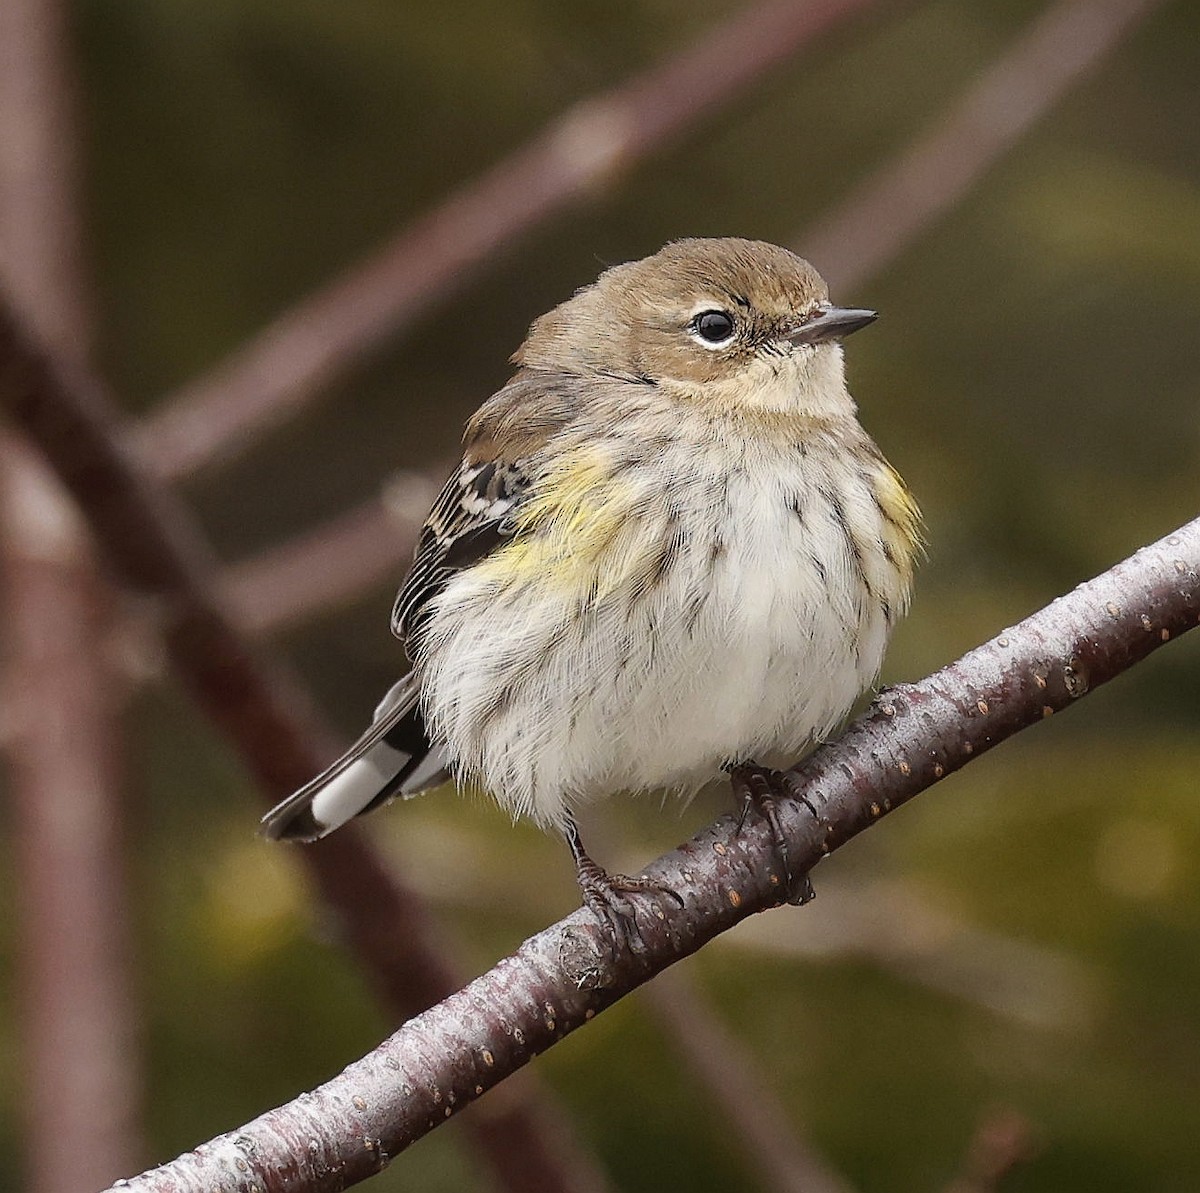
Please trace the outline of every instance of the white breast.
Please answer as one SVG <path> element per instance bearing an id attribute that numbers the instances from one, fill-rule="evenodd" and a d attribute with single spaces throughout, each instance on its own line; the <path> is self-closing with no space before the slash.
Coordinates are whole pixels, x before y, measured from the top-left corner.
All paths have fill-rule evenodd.
<path id="1" fill-rule="evenodd" d="M 748 462 L 730 473 L 725 452 L 709 460 L 692 448 L 631 477 L 632 505 L 618 550 L 629 560 L 678 535 L 681 548 L 652 584 L 637 592 L 602 573 L 592 583 L 603 595 L 592 602 L 580 586 L 566 589 L 549 576 L 526 577 L 497 589 L 466 572 L 453 580 L 434 610 L 422 680 L 427 721 L 464 771 L 514 811 L 554 825 L 568 806 L 620 791 L 667 787 L 690 793 L 736 760 L 782 765 L 832 729 L 878 672 L 886 642 L 888 624 L 879 602 L 866 597 L 837 504 L 870 515 L 871 501 L 832 503 L 820 494 L 849 482 L 790 449 L 747 457 Z M 663 464 L 678 483 L 663 491 Z"/>

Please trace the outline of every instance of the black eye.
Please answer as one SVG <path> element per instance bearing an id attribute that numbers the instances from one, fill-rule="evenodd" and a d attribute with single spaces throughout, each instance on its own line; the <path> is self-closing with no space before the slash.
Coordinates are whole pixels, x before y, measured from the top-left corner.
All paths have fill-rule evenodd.
<path id="1" fill-rule="evenodd" d="M 727 340 L 732 336 L 734 329 L 734 322 L 730 313 L 720 310 L 709 310 L 700 313 L 694 317 L 691 325 L 696 334 L 703 340 L 711 344 L 717 344 Z"/>

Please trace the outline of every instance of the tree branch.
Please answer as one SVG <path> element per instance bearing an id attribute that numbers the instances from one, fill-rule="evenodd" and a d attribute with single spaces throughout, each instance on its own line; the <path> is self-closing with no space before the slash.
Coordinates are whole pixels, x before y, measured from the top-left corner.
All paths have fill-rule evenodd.
<path id="1" fill-rule="evenodd" d="M 1036 1142 L 1031 1124 L 1023 1115 L 1009 1108 L 996 1107 L 985 1113 L 971 1138 L 959 1172 L 945 1188 L 944 1193 L 996 1193 L 1009 1175 L 1022 1164 L 1028 1162 L 1036 1152 Z"/>
<path id="2" fill-rule="evenodd" d="M 8 288 L 23 315 L 37 327 L 42 340 L 58 358 L 80 363 L 88 358 L 94 331 L 91 285 L 79 198 L 81 173 L 69 28 L 70 6 L 63 0 L 6 0 L 0 7 L 0 213 L 0 260 Z"/>
<path id="3" fill-rule="evenodd" d="M 739 835 L 725 816 L 647 869 L 684 897 L 682 911 L 666 900 L 639 919 L 644 951 L 609 950 L 591 914 L 583 909 L 525 942 L 517 952 L 446 1000 L 406 1024 L 367 1056 L 318 1089 L 123 1186 L 125 1193 L 199 1193 L 210 1188 L 333 1193 L 377 1173 L 392 1157 L 637 986 L 751 914 L 779 904 L 783 886 L 767 827 L 759 820 Z M 889 689 L 837 740 L 818 749 L 787 777 L 794 797 L 779 808 L 794 868 L 807 870 L 908 800 L 1011 735 L 1067 707 L 1200 621 L 1200 523 L 1198 518 L 918 683 Z"/>
<path id="4" fill-rule="evenodd" d="M 171 663 L 202 709 L 239 753 L 268 804 L 308 779 L 336 752 L 336 744 L 291 673 L 257 653 L 241 634 L 213 587 L 213 557 L 179 501 L 150 478 L 115 434 L 116 414 L 100 387 L 76 369 L 65 370 L 44 359 L 16 316 L 0 301 L 0 405 L 43 452 L 84 513 L 115 572 L 155 613 Z M 394 876 L 359 832 L 342 832 L 299 854 L 382 1000 L 399 1016 L 414 1014 L 456 988 L 460 980 L 445 958 L 423 900 Z M 534 1172 L 542 1188 L 584 1193 L 604 1185 L 602 1174 L 583 1160 L 581 1147 L 560 1145 L 568 1129 L 561 1116 L 529 1092 L 510 1107 L 499 1130 L 492 1119 L 469 1116 L 463 1123 L 504 1188 L 527 1193 Z M 558 1126 L 547 1130 L 546 1115 Z"/>
<path id="5" fill-rule="evenodd" d="M 761 1177 L 763 1187 L 777 1193 L 852 1193 L 851 1186 L 817 1154 L 771 1089 L 764 1072 L 743 1043 L 709 1010 L 687 972 L 677 969 L 660 974 L 645 990 L 659 1024 L 666 1029 L 682 1060 L 716 1106 L 720 1120 L 727 1124 Z"/>
<path id="6" fill-rule="evenodd" d="M 905 981 L 984 1009 L 989 1013 L 1045 1030 L 1075 1028 L 1096 1021 L 1100 999 L 1098 974 L 1084 962 L 1045 945 L 982 928 L 958 916 L 907 881 L 883 878 L 866 881 L 859 876 L 850 881 L 824 881 L 819 920 L 764 916 L 743 925 L 737 933 L 724 939 L 733 948 L 767 957 L 831 961 L 862 960 Z"/>
<path id="7" fill-rule="evenodd" d="M 225 597 L 237 613 L 238 623 L 247 633 L 261 634 L 301 623 L 317 612 L 351 601 L 387 577 L 393 578 L 400 561 L 411 558 L 419 531 L 451 465 L 447 462 L 444 473 L 405 471 L 395 475 L 380 495 L 309 531 L 223 570 L 220 583 Z"/>
<path id="8" fill-rule="evenodd" d="M 124 689 L 105 651 L 113 603 L 81 519 L 64 490 L 28 443 L 0 427 L 0 576 L 3 580 L 7 758 L 9 765 L 17 944 L 12 965 L 19 1000 L 15 1032 L 21 1064 L 21 1164 L 28 1193 L 61 1193 L 100 1185 L 146 1160 L 141 1120 L 143 1075 L 137 990 L 132 963 L 121 757 Z M 6 0 L 0 6 L 0 277 L 52 356 L 66 369 L 85 368 L 94 340 L 93 293 L 85 243 L 70 4 L 63 0 Z"/>
<path id="9" fill-rule="evenodd" d="M 38 1193 L 63 1193 L 108 1182 L 147 1156 L 140 1130 L 141 1078 L 134 985 L 130 966 L 116 715 L 121 700 L 102 654 L 108 592 L 99 579 L 81 519 L 39 457 L 13 435 L 0 435 L 0 558 L 8 654 L 4 687 L 15 866 L 16 920 L 24 1131 L 21 1139 L 27 1188 Z"/>
<path id="10" fill-rule="evenodd" d="M 927 132 L 862 184 L 826 216 L 811 225 L 796 242 L 803 254 L 816 264 L 832 287 L 847 293 L 909 246 L 929 225 L 960 202 L 969 190 L 1070 88 L 1098 66 L 1162 0 L 1057 0 L 1033 21 L 1010 50 L 991 65 Z"/>
<path id="11" fill-rule="evenodd" d="M 165 400 L 135 432 L 143 459 L 158 476 L 171 479 L 195 470 L 215 458 L 232 458 L 277 424 L 291 417 L 361 357 L 467 283 L 487 261 L 539 223 L 646 156 L 839 23 L 871 7 L 877 0 L 760 0 L 685 49 L 616 88 L 570 107 L 522 147 L 409 225 L 367 259 L 295 305 L 209 373 Z"/>

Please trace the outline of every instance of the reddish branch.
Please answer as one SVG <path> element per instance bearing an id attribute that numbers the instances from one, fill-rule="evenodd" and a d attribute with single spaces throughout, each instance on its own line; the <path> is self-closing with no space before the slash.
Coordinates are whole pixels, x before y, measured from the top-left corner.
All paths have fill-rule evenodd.
<path id="1" fill-rule="evenodd" d="M 161 477 L 174 477 L 242 451 L 273 426 L 290 417 L 364 355 L 463 286 L 490 259 L 536 225 L 656 149 L 841 22 L 870 7 L 876 0 L 760 0 L 685 50 L 618 87 L 573 106 L 521 148 L 406 228 L 370 257 L 288 311 L 216 369 L 167 400 L 137 432 L 136 441 L 150 467 Z"/>
<path id="2" fill-rule="evenodd" d="M 751 914 L 778 905 L 782 885 L 766 825 L 757 821 L 739 836 L 727 816 L 648 868 L 684 898 L 683 910 L 665 898 L 640 918 L 644 952 L 610 951 L 589 912 L 581 910 L 524 943 L 517 953 L 409 1023 L 323 1087 L 124 1185 L 126 1193 L 199 1193 L 210 1188 L 331 1193 L 375 1174 L 398 1153 L 631 990 Z M 788 776 L 794 797 L 779 808 L 794 866 L 807 869 L 934 783 L 1011 735 L 1067 707 L 1200 621 L 1200 523 L 1199 518 L 1046 607 L 919 683 L 888 690 L 840 739 L 819 749 Z"/>
<path id="3" fill-rule="evenodd" d="M 136 996 L 127 937 L 129 905 L 119 770 L 121 688 L 104 652 L 110 602 L 81 521 L 59 484 L 28 445 L 7 434 L 0 438 L 0 572 L 4 588 L 5 686 L 16 893 L 14 980 L 19 996 L 17 1035 L 22 1072 L 20 1159 L 29 1193 L 66 1193 L 104 1183 L 144 1160 L 140 1121 L 142 1073 Z M 0 7 L 0 279 L 60 364 L 79 369 L 89 357 L 94 325 L 80 205 L 80 166 L 69 28 L 70 5 L 63 0 L 6 0 Z"/>
<path id="4" fill-rule="evenodd" d="M 100 1186 L 144 1160 L 138 1124 L 140 1077 L 126 927 L 129 921 L 122 851 L 113 674 L 101 658 L 107 594 L 97 575 L 80 518 L 37 456 L 9 435 L 0 439 L 0 556 L 8 662 L 4 684 L 17 913 L 16 983 L 19 992 L 26 1187 L 36 1193 L 64 1193 Z"/>
<path id="5" fill-rule="evenodd" d="M 93 533 L 119 577 L 154 610 L 173 668 L 211 719 L 238 751 L 268 804 L 315 773 L 337 749 L 293 677 L 245 642 L 211 585 L 212 557 L 180 503 L 148 477 L 114 433 L 115 413 L 99 388 L 75 376 L 68 378 L 39 355 L 10 312 L 0 305 L 0 405 L 40 448 L 88 518 Z M 309 866 L 312 877 L 382 999 L 401 1017 L 422 1009 L 456 988 L 460 980 L 445 960 L 423 901 L 394 877 L 358 832 L 345 832 L 296 854 Z M 568 1163 L 556 1137 L 565 1124 L 550 1132 L 529 1099 L 512 1103 L 506 1116 L 463 1120 L 498 1179 L 510 1190 L 595 1188 L 603 1180 L 583 1163 Z"/>
<path id="6" fill-rule="evenodd" d="M 91 294 L 83 247 L 83 229 L 78 200 L 80 167 L 74 116 L 74 81 L 71 76 L 68 29 L 70 6 L 65 0 L 5 0 L 0 5 L 0 272 L 19 309 L 37 325 L 42 340 L 61 360 L 86 360 L 92 337 Z"/>
<path id="7" fill-rule="evenodd" d="M 938 218 L 956 206 L 975 183 L 1075 84 L 1102 62 L 1139 21 L 1161 4 L 1161 0 L 1059 0 L 1036 18 L 1015 45 L 978 78 L 961 98 L 932 128 L 797 239 L 798 250 L 815 263 L 834 288 L 846 293 L 895 258 Z"/>
<path id="8" fill-rule="evenodd" d="M 221 580 L 223 593 L 237 615 L 238 624 L 247 632 L 258 634 L 306 621 L 314 612 L 349 602 L 386 578 L 396 581 L 400 560 L 410 559 L 419 531 L 442 482 L 431 473 L 405 472 L 393 479 L 382 495 L 296 538 L 224 570 Z"/>
<path id="9" fill-rule="evenodd" d="M 666 1028 L 687 1067 L 717 1108 L 718 1116 L 761 1174 L 763 1187 L 778 1193 L 851 1193 L 851 1186 L 814 1152 L 797 1124 L 765 1082 L 762 1068 L 746 1047 L 708 1007 L 685 970 L 669 970 L 645 988 L 659 1024 Z"/>
<path id="10" fill-rule="evenodd" d="M 985 1114 L 970 1141 L 959 1173 L 945 1189 L 943 1193 L 996 1193 L 1011 1173 L 1032 1158 L 1037 1149 L 1032 1126 L 1024 1116 L 1010 1108 L 995 1108 Z"/>

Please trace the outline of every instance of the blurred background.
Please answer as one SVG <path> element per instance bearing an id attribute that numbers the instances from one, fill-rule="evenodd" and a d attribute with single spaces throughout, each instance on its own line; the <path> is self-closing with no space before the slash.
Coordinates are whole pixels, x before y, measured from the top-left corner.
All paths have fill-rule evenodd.
<path id="1" fill-rule="evenodd" d="M 814 260 L 838 301 L 880 309 L 879 323 L 848 346 L 849 376 L 867 426 L 923 502 L 931 545 L 911 616 L 898 632 L 884 680 L 921 676 L 1197 513 L 1200 432 L 1200 7 L 1149 0 L 816 0 L 786 4 L 528 0 L 439 6 L 379 0 L 2 0 L 0 7 L 0 280 L 62 367 L 102 379 L 146 468 L 185 499 L 214 548 L 213 580 L 243 632 L 295 671 L 338 734 L 355 734 L 403 662 L 387 618 L 418 525 L 473 409 L 500 384 L 529 322 L 600 271 L 684 235 L 741 235 L 784 243 Z M 1088 700 L 955 775 L 817 870 L 815 905 L 758 916 L 567 1040 L 518 1079 L 393 1162 L 371 1188 L 613 1190 L 768 1188 L 863 1192 L 1193 1190 L 1200 1184 L 1200 642 L 1185 638 Z M 360 957 L 344 918 L 322 909 L 303 851 L 259 841 L 255 821 L 268 802 L 235 746 L 193 704 L 158 643 L 155 601 L 121 589 L 33 453 L 4 433 L 4 746 L 2 1094 L 0 1190 L 81 1191 L 163 1160 L 323 1081 L 413 1012 Z M 563 844 L 448 791 L 393 808 L 365 824 L 389 871 L 426 900 L 433 945 L 463 978 L 478 973 L 578 902 Z M 593 815 L 584 837 L 610 867 L 635 869 L 726 808 L 723 792 L 686 810 L 618 800 Z M 510 1115 L 546 1152 L 537 1172 L 506 1160 L 486 1117 Z"/>

